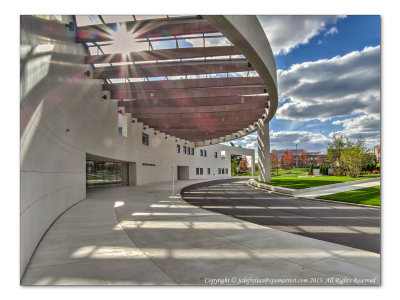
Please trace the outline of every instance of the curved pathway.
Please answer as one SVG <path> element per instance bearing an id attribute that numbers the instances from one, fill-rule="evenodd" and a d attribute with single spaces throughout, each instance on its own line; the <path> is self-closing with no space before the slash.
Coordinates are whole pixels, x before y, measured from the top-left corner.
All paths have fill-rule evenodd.
<path id="1" fill-rule="evenodd" d="M 193 205 L 212 211 L 230 216 L 257 224 L 266 226 L 287 232 L 301 235 L 364 250 L 380 253 L 380 210 L 375 208 L 368 208 L 338 203 L 332 203 L 300 199 L 285 195 L 258 190 L 247 186 L 247 179 L 231 179 L 215 182 L 209 182 L 193 185 L 184 189 L 182 195 L 184 200 Z"/>
<path id="2" fill-rule="evenodd" d="M 248 222 L 193 206 L 182 200 L 178 192 L 171 198 L 171 182 L 145 186 L 106 188 L 88 191 L 87 198 L 67 211 L 56 221 L 43 238 L 32 259 L 22 280 L 22 285 L 103 285 L 107 284 L 120 285 L 182 285 L 243 284 L 258 285 L 303 284 L 308 285 L 317 284 L 326 285 L 327 278 L 363 278 L 371 281 L 362 284 L 373 285 L 380 284 L 380 258 L 378 254 L 288 233 Z M 202 181 L 180 181 L 176 184 L 178 189 Z M 308 278 L 318 278 L 318 281 L 310 282 Z M 249 277 L 260 281 L 248 281 Z M 334 281 L 328 284 L 339 284 Z"/>

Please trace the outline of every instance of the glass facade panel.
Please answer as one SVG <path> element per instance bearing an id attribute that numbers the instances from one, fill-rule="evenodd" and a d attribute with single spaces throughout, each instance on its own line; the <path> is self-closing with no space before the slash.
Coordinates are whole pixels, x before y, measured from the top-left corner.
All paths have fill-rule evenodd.
<path id="1" fill-rule="evenodd" d="M 115 162 L 101 161 L 95 161 L 91 160 L 86 162 L 86 186 L 89 187 L 103 186 L 107 185 L 122 184 L 122 163 Z"/>

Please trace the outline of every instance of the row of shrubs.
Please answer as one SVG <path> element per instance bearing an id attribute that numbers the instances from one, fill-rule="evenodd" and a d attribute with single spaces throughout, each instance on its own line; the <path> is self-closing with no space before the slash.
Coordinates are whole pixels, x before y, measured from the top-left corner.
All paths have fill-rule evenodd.
<path id="1" fill-rule="evenodd" d="M 376 164 L 374 164 L 370 163 L 372 164 L 367 164 L 362 167 L 362 170 L 363 174 L 379 174 L 380 172 L 380 163 Z M 329 166 L 320 166 L 319 169 L 321 175 L 328 175 Z M 334 174 L 338 176 L 345 175 L 345 172 L 339 169 L 336 169 Z M 310 173 L 313 173 L 313 170 L 318 167 L 311 165 L 310 169 Z"/>
<path id="2" fill-rule="evenodd" d="M 321 166 L 323 165 L 319 166 L 319 168 L 320 174 L 324 175 L 328 175 L 328 171 L 329 167 L 327 166 Z M 318 168 L 312 164 L 310 168 L 310 173 L 313 173 L 313 170 L 316 168 Z"/>
<path id="3" fill-rule="evenodd" d="M 328 171 L 329 167 L 327 166 L 320 166 L 319 171 L 320 169 L 320 174 L 324 175 L 328 175 Z"/>
<path id="4" fill-rule="evenodd" d="M 362 167 L 362 171 L 367 172 L 371 172 L 376 171 L 374 170 L 380 171 L 380 163 L 376 164 L 370 163 L 372 164 L 367 164 Z"/>

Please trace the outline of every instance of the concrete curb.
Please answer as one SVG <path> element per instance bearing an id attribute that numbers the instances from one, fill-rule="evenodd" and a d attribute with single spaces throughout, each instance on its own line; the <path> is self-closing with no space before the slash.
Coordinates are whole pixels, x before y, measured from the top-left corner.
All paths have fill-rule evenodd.
<path id="1" fill-rule="evenodd" d="M 298 196 L 295 194 L 291 194 L 286 191 L 291 191 L 294 189 L 283 188 L 279 187 L 276 189 L 278 187 L 265 184 L 260 183 L 253 180 L 249 180 L 247 184 L 249 186 L 258 189 L 262 191 L 270 191 L 279 194 L 285 195 L 304 200 L 308 200 L 321 202 L 325 202 L 335 204 L 340 204 L 353 206 L 357 206 L 367 208 L 377 209 L 381 209 L 381 207 L 380 206 L 376 206 L 364 204 L 355 203 L 338 201 L 333 200 L 321 199 L 313 197 L 306 197 Z M 368 182 L 373 180 L 368 179 L 366 179 L 370 181 L 362 181 L 364 182 Z M 272 189 L 267 188 L 272 186 Z M 305 190 L 307 189 L 302 189 Z"/>
<path id="2" fill-rule="evenodd" d="M 293 189 L 275 186 L 262 183 L 258 182 L 253 179 L 250 179 L 249 182 L 250 185 L 258 187 L 262 189 L 270 190 L 276 192 L 280 192 L 289 195 L 294 195 L 306 193 L 326 189 L 329 185 L 329 188 L 344 186 L 351 185 L 355 183 L 355 182 L 360 183 L 364 183 L 369 182 L 376 181 L 377 177 L 373 178 L 370 178 L 353 181 L 346 182 L 327 185 L 317 187 L 301 189 Z"/>

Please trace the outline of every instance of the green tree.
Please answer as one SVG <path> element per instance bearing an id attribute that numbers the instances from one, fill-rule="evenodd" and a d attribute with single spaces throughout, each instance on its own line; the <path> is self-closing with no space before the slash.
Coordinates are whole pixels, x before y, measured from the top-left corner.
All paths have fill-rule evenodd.
<path id="1" fill-rule="evenodd" d="M 350 177 L 357 177 L 361 175 L 363 165 L 367 163 L 368 156 L 367 155 L 367 149 L 365 146 L 365 140 L 360 136 L 355 143 L 347 139 L 344 149 L 342 149 L 341 154 L 341 160 L 343 164 L 343 167 Z"/>
<path id="2" fill-rule="evenodd" d="M 345 148 L 348 141 L 343 135 L 336 133 L 334 133 L 332 141 L 328 143 L 328 147 L 327 152 L 328 162 L 332 164 L 336 168 L 339 170 L 339 174 L 342 175 L 344 174 L 344 166 L 341 158 L 342 156 L 343 149 Z"/>
<path id="3" fill-rule="evenodd" d="M 232 175 L 235 175 L 237 171 L 238 163 L 237 159 L 235 158 L 234 157 L 231 161 L 231 171 Z"/>

